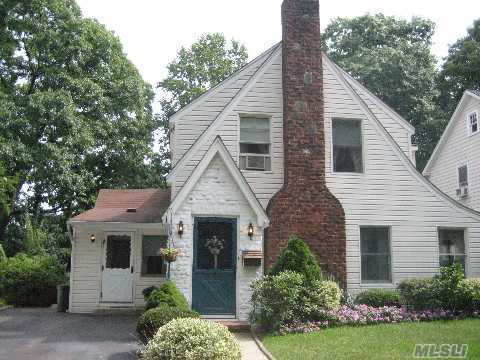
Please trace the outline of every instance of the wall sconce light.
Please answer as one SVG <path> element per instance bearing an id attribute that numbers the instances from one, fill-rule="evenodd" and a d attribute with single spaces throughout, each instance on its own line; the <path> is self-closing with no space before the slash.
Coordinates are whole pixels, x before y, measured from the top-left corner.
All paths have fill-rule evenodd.
<path id="1" fill-rule="evenodd" d="M 94 243 L 96 239 L 95 235 L 93 234 L 91 234 L 90 239 L 91 242 Z"/>
<path id="2" fill-rule="evenodd" d="M 251 239 L 252 237 L 254 232 L 254 228 L 252 223 L 250 221 L 248 228 L 248 235 Z"/>
<path id="3" fill-rule="evenodd" d="M 183 234 L 184 230 L 183 221 L 180 221 L 178 224 L 178 231 L 177 231 L 179 236 L 181 237 Z"/>

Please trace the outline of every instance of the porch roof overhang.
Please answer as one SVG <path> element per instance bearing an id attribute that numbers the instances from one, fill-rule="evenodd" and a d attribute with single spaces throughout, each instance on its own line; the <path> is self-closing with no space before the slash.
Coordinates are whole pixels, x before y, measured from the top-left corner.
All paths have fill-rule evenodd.
<path id="1" fill-rule="evenodd" d="M 248 202 L 251 208 L 257 217 L 257 225 L 264 227 L 268 227 L 269 221 L 267 214 L 255 195 L 242 173 L 235 163 L 220 136 L 217 136 L 212 143 L 204 156 L 197 165 L 185 183 L 174 198 L 163 216 L 163 221 L 168 224 L 168 218 L 177 211 L 200 178 L 214 157 L 218 155 L 223 162 L 238 187 Z"/>
<path id="2" fill-rule="evenodd" d="M 86 211 L 70 219 L 68 223 L 126 223 L 149 224 L 156 224 L 162 222 L 162 215 L 170 203 L 170 189 L 163 190 L 161 189 L 101 189 L 94 208 Z"/>

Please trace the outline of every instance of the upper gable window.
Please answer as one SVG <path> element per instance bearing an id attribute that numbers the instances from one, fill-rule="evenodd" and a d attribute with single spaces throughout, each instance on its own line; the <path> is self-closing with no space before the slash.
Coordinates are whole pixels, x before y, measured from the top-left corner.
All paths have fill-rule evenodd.
<path id="1" fill-rule="evenodd" d="M 332 133 L 333 155 L 333 171 L 336 172 L 363 173 L 362 139 L 361 122 L 360 120 L 345 119 L 332 119 Z"/>
<path id="2" fill-rule="evenodd" d="M 479 132 L 478 114 L 476 111 L 468 114 L 467 119 L 470 135 L 477 134 L 475 133 Z"/>
<path id="3" fill-rule="evenodd" d="M 270 118 L 249 116 L 240 118 L 240 147 L 239 166 L 241 170 L 271 171 L 271 154 L 270 131 Z"/>

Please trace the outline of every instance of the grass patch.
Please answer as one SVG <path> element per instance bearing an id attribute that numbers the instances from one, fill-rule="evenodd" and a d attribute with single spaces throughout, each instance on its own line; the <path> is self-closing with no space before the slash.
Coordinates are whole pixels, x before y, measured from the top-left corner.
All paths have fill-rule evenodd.
<path id="1" fill-rule="evenodd" d="M 6 301 L 2 298 L 0 298 L 0 307 L 6 306 L 7 305 Z"/>
<path id="2" fill-rule="evenodd" d="M 291 334 L 283 336 L 266 335 L 262 340 L 267 349 L 279 360 L 300 359 L 304 360 L 311 359 L 400 359 L 413 358 L 414 345 L 419 343 L 438 344 L 446 343 L 451 344 L 468 344 L 468 359 L 480 359 L 480 319 L 466 319 L 464 320 L 454 320 L 417 323 L 385 324 L 355 327 L 348 326 L 326 329 L 319 332 L 306 334 Z"/>

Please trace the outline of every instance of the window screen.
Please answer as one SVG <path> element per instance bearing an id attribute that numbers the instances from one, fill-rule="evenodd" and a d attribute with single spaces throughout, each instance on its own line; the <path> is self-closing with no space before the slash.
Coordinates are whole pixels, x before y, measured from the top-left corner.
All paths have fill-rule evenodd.
<path id="1" fill-rule="evenodd" d="M 362 283 L 391 283 L 391 264 L 390 241 L 390 229 L 387 227 L 360 227 L 361 243 L 361 273 Z"/>
<path id="2" fill-rule="evenodd" d="M 458 182 L 460 187 L 469 185 L 468 184 L 468 168 L 466 164 L 465 166 L 458 167 Z"/>
<path id="3" fill-rule="evenodd" d="M 363 172 L 362 145 L 361 120 L 333 119 L 332 124 L 333 156 L 333 164 L 334 172 L 346 172 L 359 173 Z"/>
<path id="4" fill-rule="evenodd" d="M 478 116 L 477 112 L 473 112 L 468 115 L 468 117 L 469 125 L 471 134 L 477 133 L 479 129 L 478 126 L 479 126 L 478 121 Z"/>
<path id="5" fill-rule="evenodd" d="M 270 121 L 268 118 L 248 117 L 241 117 L 240 122 L 240 150 L 239 165 L 241 170 L 255 170 L 266 171 L 271 170 L 270 147 Z"/>
<path id="6" fill-rule="evenodd" d="M 126 269 L 130 267 L 131 241 L 130 236 L 126 235 L 110 235 L 107 237 L 106 260 L 106 268 L 111 269 Z"/>
<path id="7" fill-rule="evenodd" d="M 167 247 L 167 238 L 163 236 L 143 236 L 142 247 L 142 267 L 141 271 L 142 275 L 162 275 L 166 273 L 166 266 L 163 257 L 160 253 L 160 249 Z"/>
<path id="8" fill-rule="evenodd" d="M 464 235 L 464 229 L 440 229 L 438 234 L 439 236 L 439 260 L 440 266 L 446 266 L 459 261 L 465 269 L 465 256 L 466 258 Z"/>

